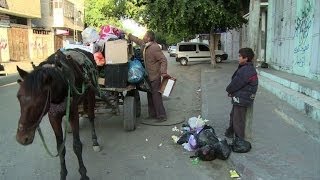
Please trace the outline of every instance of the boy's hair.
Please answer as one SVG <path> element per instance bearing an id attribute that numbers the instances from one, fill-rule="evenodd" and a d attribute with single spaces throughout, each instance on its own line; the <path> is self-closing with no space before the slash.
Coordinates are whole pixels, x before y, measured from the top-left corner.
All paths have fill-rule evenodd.
<path id="1" fill-rule="evenodd" d="M 150 41 L 155 41 L 155 33 L 152 31 L 150 30 L 146 32 L 147 35 L 150 39 Z"/>
<path id="2" fill-rule="evenodd" d="M 241 48 L 239 51 L 239 53 L 242 57 L 247 58 L 248 58 L 248 62 L 251 62 L 252 61 L 254 57 L 254 53 L 252 49 L 250 48 Z"/>

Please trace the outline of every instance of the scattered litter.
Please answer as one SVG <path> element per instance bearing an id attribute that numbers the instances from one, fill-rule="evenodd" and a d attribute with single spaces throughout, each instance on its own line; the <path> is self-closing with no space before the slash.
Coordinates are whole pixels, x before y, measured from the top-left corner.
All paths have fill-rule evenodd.
<path id="1" fill-rule="evenodd" d="M 146 158 L 146 156 L 143 156 L 144 161 Z"/>
<path id="2" fill-rule="evenodd" d="M 185 150 L 190 151 L 188 152 L 192 151 L 196 152 L 193 158 L 198 158 L 198 160 L 211 161 L 217 158 L 218 159 L 224 160 L 228 159 L 231 153 L 231 148 L 227 141 L 224 138 L 223 140 L 216 135 L 214 128 L 205 123 L 209 121 L 200 117 L 202 116 L 192 117 L 188 120 L 188 124 L 183 124 L 181 128 L 182 135 L 178 137 L 176 136 L 172 136 L 172 139 L 178 144 L 182 145 Z M 176 126 L 171 130 L 176 131 Z"/>
<path id="3" fill-rule="evenodd" d="M 146 142 L 148 142 L 148 139 L 146 137 Z"/>
<path id="4" fill-rule="evenodd" d="M 176 132 L 180 132 L 180 130 L 175 126 L 176 127 L 172 128 L 172 131 Z"/>
<path id="5" fill-rule="evenodd" d="M 169 168 L 169 166 L 165 166 L 165 168 Z"/>
<path id="6" fill-rule="evenodd" d="M 199 163 L 199 158 L 198 157 L 191 160 L 192 165 L 198 165 Z"/>
<path id="7" fill-rule="evenodd" d="M 157 146 L 161 147 L 162 145 L 162 143 L 161 143 Z"/>
<path id="8" fill-rule="evenodd" d="M 235 171 L 237 170 L 230 170 L 230 177 L 233 178 L 240 178 L 239 174 Z"/>
<path id="9" fill-rule="evenodd" d="M 180 138 L 174 135 L 172 136 L 171 136 L 174 142 L 175 142 L 176 144 L 179 139 Z"/>
<path id="10" fill-rule="evenodd" d="M 197 90 L 197 92 L 201 92 L 201 88 Z"/>
<path id="11" fill-rule="evenodd" d="M 186 149 L 187 151 L 191 151 L 189 152 L 193 151 L 193 150 L 189 143 L 185 143 L 181 145 L 185 148 L 183 149 Z"/>

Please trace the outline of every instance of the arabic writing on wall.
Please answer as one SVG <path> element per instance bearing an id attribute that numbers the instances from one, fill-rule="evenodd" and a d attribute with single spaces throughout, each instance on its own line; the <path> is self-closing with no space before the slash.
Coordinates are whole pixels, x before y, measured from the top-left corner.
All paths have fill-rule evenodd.
<path id="1" fill-rule="evenodd" d="M 311 2 L 310 0 L 306 0 L 304 5 L 300 13 L 296 19 L 295 22 L 295 36 L 297 39 L 297 45 L 294 49 L 294 54 L 296 55 L 296 59 L 295 64 L 300 67 L 304 67 L 306 64 L 307 59 L 306 58 L 306 52 L 309 51 L 310 47 L 308 40 L 309 35 L 310 37 L 311 30 L 311 26 L 313 22 L 313 15 L 312 11 L 313 11 Z"/>

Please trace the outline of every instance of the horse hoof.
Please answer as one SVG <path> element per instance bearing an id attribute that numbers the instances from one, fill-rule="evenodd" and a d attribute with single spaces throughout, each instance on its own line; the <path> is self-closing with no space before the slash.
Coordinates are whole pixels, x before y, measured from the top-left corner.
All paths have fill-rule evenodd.
<path id="1" fill-rule="evenodd" d="M 101 150 L 100 146 L 93 146 L 93 150 L 96 152 L 100 152 Z"/>

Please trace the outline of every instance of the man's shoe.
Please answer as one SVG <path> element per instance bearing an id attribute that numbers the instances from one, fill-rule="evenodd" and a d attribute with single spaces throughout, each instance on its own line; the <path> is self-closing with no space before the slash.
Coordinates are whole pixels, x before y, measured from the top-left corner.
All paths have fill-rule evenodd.
<path id="1" fill-rule="evenodd" d="M 232 129 L 228 128 L 227 130 L 226 128 L 225 135 L 227 138 L 233 138 L 234 136 L 234 131 Z"/>

